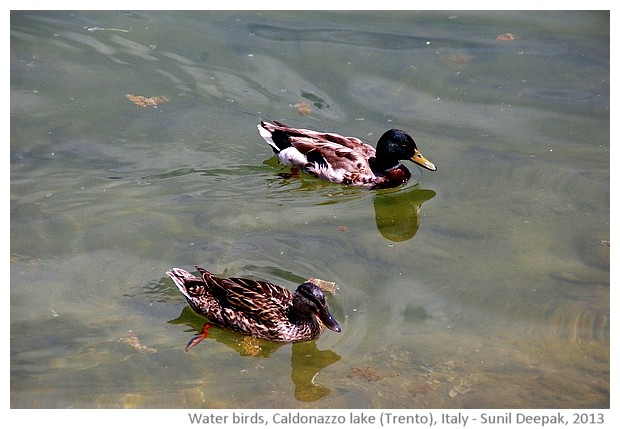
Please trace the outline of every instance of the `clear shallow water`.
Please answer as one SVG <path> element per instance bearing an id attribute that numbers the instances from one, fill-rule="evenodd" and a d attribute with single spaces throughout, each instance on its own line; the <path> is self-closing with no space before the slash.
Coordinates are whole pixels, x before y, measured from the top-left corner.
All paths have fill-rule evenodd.
<path id="1" fill-rule="evenodd" d="M 201 13 L 25 12 L 11 14 L 11 407 L 266 408 L 276 407 L 389 408 L 601 408 L 609 403 L 609 13 L 444 12 L 368 13 L 205 12 Z M 190 268 L 197 263 L 223 275 L 261 278 L 292 288 L 309 276 L 337 282 L 341 289 L 327 300 L 344 332 L 328 332 L 315 342 L 276 346 L 264 342 L 254 357 L 240 336 L 213 328 L 209 339 L 187 353 L 182 348 L 204 321 L 193 314 L 164 272 L 172 266 Z M 373 192 L 323 183 L 308 177 L 286 178 L 255 130 L 260 117 L 305 127 L 356 135 L 373 143 L 386 128 L 399 127 L 412 132 L 422 152 L 439 167 L 435 174 L 413 168 L 414 179 L 401 189 Z M 124 95 L 167 96 L 157 108 L 134 106 Z M 515 41 L 497 41 L 506 31 L 519 36 Z"/>

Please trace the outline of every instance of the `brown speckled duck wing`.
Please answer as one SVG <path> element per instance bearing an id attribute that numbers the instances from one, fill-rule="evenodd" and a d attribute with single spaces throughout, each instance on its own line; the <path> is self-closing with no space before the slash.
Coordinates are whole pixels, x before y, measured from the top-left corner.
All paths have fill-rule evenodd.
<path id="1" fill-rule="evenodd" d="M 267 128 L 272 133 L 277 130 L 284 132 L 287 136 L 292 145 L 303 144 L 332 143 L 338 146 L 342 146 L 353 150 L 368 158 L 375 156 L 375 148 L 356 137 L 344 136 L 334 133 L 322 132 L 306 129 L 290 127 L 275 120 L 273 124 L 262 122 L 263 126 Z"/>
<path id="2" fill-rule="evenodd" d="M 358 154 L 358 155 L 367 159 L 375 156 L 376 151 L 375 148 L 359 139 L 355 137 L 346 136 L 330 133 L 320 133 L 321 139 L 320 143 L 332 143 L 351 150 Z"/>
<path id="3" fill-rule="evenodd" d="M 246 317 L 265 322 L 274 317 L 280 317 L 283 313 L 292 303 L 293 294 L 286 289 L 268 282 L 237 278 L 220 278 L 201 268 L 197 267 L 214 298 L 218 301 L 222 308 Z"/>
<path id="4" fill-rule="evenodd" d="M 308 147 L 308 151 L 305 155 L 311 163 L 303 168 L 318 177 L 325 178 L 333 182 L 348 184 L 357 184 L 370 186 L 377 179 L 369 163 L 369 158 L 360 151 L 349 148 L 335 143 L 316 142 Z M 303 143 L 294 145 L 301 152 L 304 150 Z"/>
<path id="5" fill-rule="evenodd" d="M 358 150 L 355 150 L 338 144 L 321 142 L 313 144 L 314 150 L 318 152 L 333 169 L 343 169 L 347 171 L 357 171 L 363 174 L 371 172 L 368 159 L 365 155 Z"/>

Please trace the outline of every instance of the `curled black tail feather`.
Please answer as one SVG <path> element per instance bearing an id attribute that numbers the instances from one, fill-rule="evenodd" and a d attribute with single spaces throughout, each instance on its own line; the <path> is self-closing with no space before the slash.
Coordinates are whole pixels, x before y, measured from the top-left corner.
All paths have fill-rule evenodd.
<path id="1" fill-rule="evenodd" d="M 288 136 L 284 131 L 280 130 L 274 130 L 272 133 L 272 139 L 274 143 L 280 151 L 292 146 L 291 144 Z M 275 148 L 273 148 L 275 153 L 277 153 Z"/>

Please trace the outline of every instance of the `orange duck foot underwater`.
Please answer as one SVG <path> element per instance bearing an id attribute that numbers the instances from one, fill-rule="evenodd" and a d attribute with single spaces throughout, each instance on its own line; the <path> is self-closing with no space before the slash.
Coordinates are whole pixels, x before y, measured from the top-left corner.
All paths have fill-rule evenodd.
<path id="1" fill-rule="evenodd" d="M 319 336 L 325 327 L 337 333 L 342 330 L 330 313 L 323 292 L 318 285 L 308 281 L 299 285 L 294 293 L 284 288 L 271 283 L 239 278 L 219 278 L 203 268 L 197 266 L 200 278 L 180 268 L 173 268 L 165 273 L 172 279 L 194 311 L 214 324 L 243 334 L 278 342 L 294 342 L 311 340 Z M 186 350 L 197 344 L 207 336 L 208 329 L 211 325 L 207 323 L 199 334 L 194 337 L 187 345 Z"/>
<path id="2" fill-rule="evenodd" d="M 262 121 L 257 126 L 260 134 L 272 148 L 276 156 L 282 164 L 295 166 L 319 178 L 342 184 L 362 186 L 370 189 L 395 187 L 407 182 L 411 176 L 410 172 L 399 160 L 410 160 L 422 167 L 435 172 L 436 166 L 421 154 L 411 136 L 402 130 L 392 129 L 385 132 L 378 141 L 376 149 L 355 137 L 347 137 L 332 133 L 326 133 L 289 127 L 279 122 L 268 122 Z"/>

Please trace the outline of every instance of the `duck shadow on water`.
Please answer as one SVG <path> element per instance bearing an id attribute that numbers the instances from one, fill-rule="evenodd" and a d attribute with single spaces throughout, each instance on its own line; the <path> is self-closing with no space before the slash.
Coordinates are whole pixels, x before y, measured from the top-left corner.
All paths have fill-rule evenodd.
<path id="1" fill-rule="evenodd" d="M 316 377 L 321 370 L 337 362 L 341 359 L 340 355 L 330 350 L 319 350 L 316 345 L 316 340 L 292 343 L 291 352 L 291 380 L 295 386 L 294 393 L 296 400 L 304 402 L 314 402 L 330 395 L 332 390 L 316 382 Z M 214 340 L 225 345 L 241 355 L 250 358 L 268 358 L 281 347 L 288 343 L 279 343 L 246 336 L 230 332 L 213 325 L 206 340 Z M 189 307 L 185 306 L 177 318 L 169 321 L 170 324 L 190 326 L 196 332 L 201 331 L 205 319 L 196 315 Z M 201 346 L 209 344 L 205 341 Z"/>

